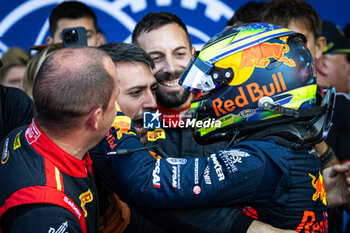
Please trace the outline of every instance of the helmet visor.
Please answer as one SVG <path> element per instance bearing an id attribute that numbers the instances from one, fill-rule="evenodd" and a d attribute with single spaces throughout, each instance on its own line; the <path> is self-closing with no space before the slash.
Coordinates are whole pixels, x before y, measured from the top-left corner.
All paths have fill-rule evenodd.
<path id="1" fill-rule="evenodd" d="M 190 91 L 194 93 L 207 92 L 215 88 L 215 85 L 211 76 L 210 73 L 213 67 L 213 65 L 211 65 L 203 61 L 199 58 L 197 56 L 193 56 L 190 61 L 188 65 L 182 75 L 180 79 L 179 84 L 185 88 L 189 89 Z"/>

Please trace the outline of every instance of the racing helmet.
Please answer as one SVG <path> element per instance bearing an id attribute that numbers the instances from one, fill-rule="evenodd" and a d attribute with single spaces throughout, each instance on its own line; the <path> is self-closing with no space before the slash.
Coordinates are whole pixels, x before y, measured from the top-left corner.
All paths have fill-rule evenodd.
<path id="1" fill-rule="evenodd" d="M 313 109 L 317 102 L 316 94 L 317 90 L 315 69 L 312 57 L 306 45 L 306 39 L 303 35 L 272 24 L 260 23 L 254 23 L 241 25 L 234 27 L 228 27 L 208 41 L 197 56 L 192 57 L 180 80 L 180 84 L 195 93 L 202 93 L 201 97 L 193 101 L 187 113 L 196 121 L 193 131 L 195 140 L 201 144 L 206 144 L 212 141 L 218 141 L 221 136 L 226 137 L 228 132 L 235 132 L 241 135 L 246 135 L 260 129 L 278 124 L 296 121 L 306 118 L 310 119 L 318 111 L 302 111 Z"/>

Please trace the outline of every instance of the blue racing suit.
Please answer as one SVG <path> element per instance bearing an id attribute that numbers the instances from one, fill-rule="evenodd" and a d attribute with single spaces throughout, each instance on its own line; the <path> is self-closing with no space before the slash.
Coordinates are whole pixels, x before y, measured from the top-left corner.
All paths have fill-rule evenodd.
<path id="1" fill-rule="evenodd" d="M 239 205 L 243 207 L 246 213 L 261 221 L 279 228 L 295 230 L 299 232 L 327 232 L 326 195 L 322 178 L 320 162 L 315 152 L 307 149 L 295 150 L 279 144 L 273 137 L 258 141 L 242 141 L 227 149 L 221 150 L 205 158 L 156 158 L 147 151 L 143 150 L 125 156 L 108 155 L 104 157 L 109 168 L 109 172 L 113 178 L 113 186 L 123 198 L 139 207 L 176 208 L 184 208 Z M 125 127 L 126 123 L 120 124 L 117 121 L 125 121 L 125 116 L 117 116 L 113 125 L 106 137 L 95 149 L 106 154 L 117 150 L 142 148 L 143 146 L 140 142 L 132 123 L 126 128 L 120 128 L 122 124 Z"/>

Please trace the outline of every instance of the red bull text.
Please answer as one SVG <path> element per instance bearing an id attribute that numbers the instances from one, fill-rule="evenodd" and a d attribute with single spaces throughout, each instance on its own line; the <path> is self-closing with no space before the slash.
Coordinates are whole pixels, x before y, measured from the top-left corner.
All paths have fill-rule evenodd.
<path id="1" fill-rule="evenodd" d="M 327 212 L 324 212 L 323 215 L 323 219 L 320 221 L 315 221 L 315 213 L 312 211 L 304 211 L 303 217 L 302 220 L 298 226 L 295 230 L 296 232 L 315 233 L 327 233 L 328 231 L 328 223 L 327 216 L 328 218 Z"/>
<path id="2" fill-rule="evenodd" d="M 215 113 L 218 118 L 223 114 L 223 115 L 233 111 L 236 109 L 236 106 L 241 108 L 253 102 L 257 101 L 264 96 L 271 96 L 277 93 L 287 90 L 285 82 L 281 72 L 278 72 L 276 77 L 276 73 L 272 75 L 272 82 L 267 85 L 260 86 L 257 82 L 253 82 L 244 86 L 238 87 L 239 94 L 233 100 L 229 99 L 223 101 L 222 99 L 218 98 L 213 101 L 212 105 Z M 245 93 L 248 93 L 248 99 Z"/>

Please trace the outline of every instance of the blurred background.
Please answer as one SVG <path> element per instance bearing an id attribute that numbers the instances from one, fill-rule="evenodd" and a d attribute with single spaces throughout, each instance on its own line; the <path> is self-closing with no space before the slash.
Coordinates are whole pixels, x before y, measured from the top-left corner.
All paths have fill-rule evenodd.
<path id="1" fill-rule="evenodd" d="M 225 27 L 226 23 L 240 6 L 244 4 L 250 0 L 81 0 L 86 4 L 93 8 L 98 18 L 98 26 L 105 34 L 107 42 L 118 41 L 131 42 L 130 35 L 135 25 L 143 16 L 149 12 L 168 11 L 176 14 L 186 23 L 194 45 L 198 49 L 211 37 Z M 27 1 L 19 0 L 2 0 L 0 11 L 0 55 L 10 47 L 14 46 L 18 46 L 28 50 L 30 46 L 44 44 L 48 33 L 48 18 L 51 11 L 56 5 L 63 1 L 51 0 L 31 0 Z M 337 24 L 343 29 L 350 20 L 349 14 L 350 4 L 349 0 L 311 0 L 309 1 L 318 12 L 323 20 L 330 20 Z"/>

